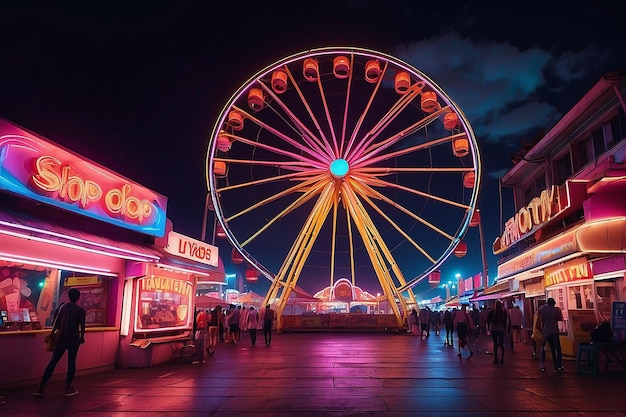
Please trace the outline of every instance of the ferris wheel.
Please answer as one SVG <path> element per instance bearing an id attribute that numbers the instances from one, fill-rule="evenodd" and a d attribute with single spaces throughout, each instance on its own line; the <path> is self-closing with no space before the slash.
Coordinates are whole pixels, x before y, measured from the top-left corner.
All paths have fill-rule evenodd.
<path id="1" fill-rule="evenodd" d="M 475 209 L 480 181 L 480 161 L 477 143 L 470 125 L 462 111 L 438 85 L 414 67 L 393 56 L 367 49 L 338 47 L 309 50 L 283 58 L 253 75 L 229 99 L 217 120 L 209 141 L 206 166 L 206 179 L 219 228 L 233 246 L 233 256 L 249 265 L 252 279 L 260 275 L 272 281 L 265 302 L 276 300 L 279 317 L 298 280 L 315 280 L 321 287 L 347 277 L 355 286 L 366 280 L 377 282 L 399 322 L 408 305 L 416 302 L 411 288 L 435 271 L 455 251 L 461 251 L 462 241 Z"/>

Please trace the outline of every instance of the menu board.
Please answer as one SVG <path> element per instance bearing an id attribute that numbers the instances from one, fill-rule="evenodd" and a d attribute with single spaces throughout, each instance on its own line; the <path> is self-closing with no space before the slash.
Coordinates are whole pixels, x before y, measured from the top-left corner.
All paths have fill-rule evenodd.
<path id="1" fill-rule="evenodd" d="M 613 331 L 620 330 L 626 330 L 626 302 L 622 301 L 618 302 L 613 302 L 612 304 L 611 327 Z"/>

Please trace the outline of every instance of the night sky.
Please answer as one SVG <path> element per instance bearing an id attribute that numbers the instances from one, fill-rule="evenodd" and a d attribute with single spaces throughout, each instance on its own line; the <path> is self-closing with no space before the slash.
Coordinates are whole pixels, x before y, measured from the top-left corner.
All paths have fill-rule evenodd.
<path id="1" fill-rule="evenodd" d="M 168 214 L 177 232 L 200 239 L 206 188 L 204 171 L 208 137 L 225 102 L 251 75 L 280 58 L 304 50 L 327 46 L 357 46 L 378 50 L 407 61 L 439 84 L 465 112 L 479 140 L 484 172 L 479 204 L 483 215 L 491 281 L 496 277 L 496 257 L 490 254 L 491 243 L 500 233 L 503 221 L 513 214 L 511 190 L 502 190 L 503 204 L 501 209 L 498 178 L 512 166 L 511 157 L 523 143 L 535 141 L 564 114 L 605 72 L 626 67 L 626 31 L 617 1 L 502 3 L 496 8 L 469 2 L 420 2 L 406 1 L 232 2 L 66 2 L 61 6 L 32 2 L 3 2 L 0 6 L 0 116 L 37 133 L 168 197 Z M 442 268 L 443 281 L 460 272 L 466 278 L 481 271 L 478 232 L 468 231 L 468 255 L 462 259 L 451 258 Z M 219 244 L 228 272 L 233 272 L 229 244 Z M 310 293 L 322 288 L 326 283 L 299 283 Z M 262 293 L 268 282 L 259 282 L 250 289 Z M 363 284 L 364 289 L 377 293 L 376 284 Z M 424 293 L 424 299 L 437 295 L 435 290 Z M 417 293 L 429 289 L 420 285 Z"/>

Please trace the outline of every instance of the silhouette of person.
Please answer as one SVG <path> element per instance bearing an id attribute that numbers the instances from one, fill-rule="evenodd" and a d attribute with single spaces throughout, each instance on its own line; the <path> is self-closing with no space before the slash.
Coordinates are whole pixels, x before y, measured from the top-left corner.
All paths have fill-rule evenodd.
<path id="1" fill-rule="evenodd" d="M 263 314 L 263 333 L 266 347 L 271 345 L 272 334 L 273 322 L 276 318 L 275 311 L 271 309 L 270 304 L 267 304 L 265 310 Z"/>
<path id="2" fill-rule="evenodd" d="M 66 350 L 68 353 L 68 360 L 66 381 L 65 396 L 70 397 L 79 393 L 72 384 L 76 369 L 76 359 L 80 344 L 84 343 L 86 313 L 84 309 L 76 304 L 80 296 L 80 291 L 73 288 L 68 291 L 69 303 L 63 303 L 56 309 L 53 331 L 58 329 L 59 333 L 56 347 L 52 355 L 52 357 L 45 370 L 39 385 L 33 392 L 33 396 L 38 397 L 44 396 L 44 390 L 56 366 L 63 356 Z"/>

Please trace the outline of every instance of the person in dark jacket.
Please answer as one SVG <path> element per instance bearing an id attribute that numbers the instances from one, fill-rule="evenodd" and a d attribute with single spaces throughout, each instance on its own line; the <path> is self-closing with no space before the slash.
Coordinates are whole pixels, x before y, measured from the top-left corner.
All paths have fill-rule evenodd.
<path id="1" fill-rule="evenodd" d="M 498 346 L 501 351 L 500 364 L 502 364 L 504 360 L 504 336 L 508 321 L 508 316 L 501 301 L 497 300 L 495 305 L 495 309 L 489 312 L 487 319 L 487 325 L 492 337 L 493 343 L 493 352 L 494 358 L 493 363 L 498 364 Z"/>
<path id="2" fill-rule="evenodd" d="M 63 303 L 57 308 L 52 331 L 59 330 L 56 348 L 52 353 L 52 357 L 45 370 L 39 385 L 33 392 L 33 396 L 38 397 L 44 396 L 44 390 L 56 366 L 63 356 L 66 350 L 68 353 L 68 361 L 66 381 L 65 396 L 68 397 L 79 394 L 72 384 L 76 369 L 76 361 L 77 355 L 80 345 L 84 343 L 86 313 L 84 309 L 76 304 L 80 296 L 80 291 L 73 288 L 68 291 L 69 303 Z"/>

